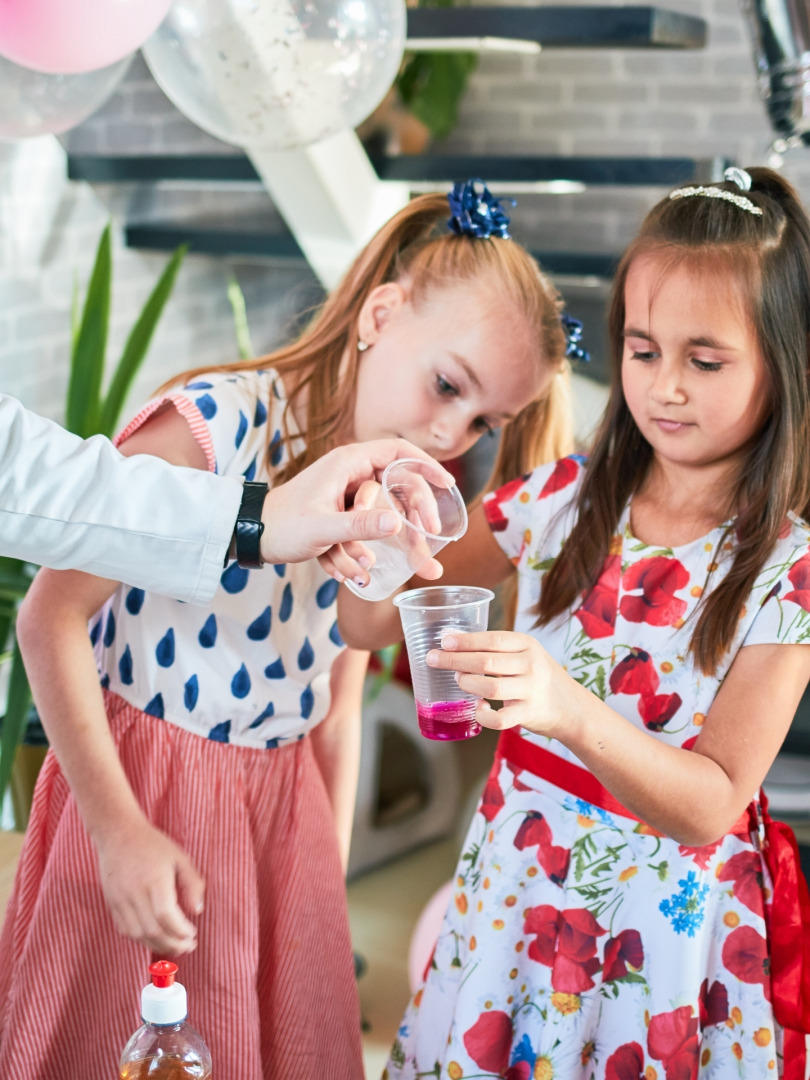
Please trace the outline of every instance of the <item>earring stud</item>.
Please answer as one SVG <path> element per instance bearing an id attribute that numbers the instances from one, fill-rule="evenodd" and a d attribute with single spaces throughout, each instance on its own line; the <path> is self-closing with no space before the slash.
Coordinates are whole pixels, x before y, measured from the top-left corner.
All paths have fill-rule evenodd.
<path id="1" fill-rule="evenodd" d="M 363 352 L 368 351 L 369 345 L 366 341 L 358 340 L 357 344 L 357 348 L 358 352 Z"/>

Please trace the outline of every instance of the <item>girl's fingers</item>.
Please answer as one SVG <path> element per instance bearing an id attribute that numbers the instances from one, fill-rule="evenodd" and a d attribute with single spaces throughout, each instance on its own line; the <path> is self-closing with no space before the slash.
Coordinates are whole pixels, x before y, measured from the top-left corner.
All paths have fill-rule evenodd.
<path id="1" fill-rule="evenodd" d="M 522 653 L 503 653 L 466 651 L 462 652 L 448 652 L 443 649 L 435 650 L 428 652 L 426 659 L 429 666 L 435 668 L 479 675 L 513 677 L 525 674 L 527 670 L 526 656 Z"/>
<path id="2" fill-rule="evenodd" d="M 442 637 L 441 642 L 443 651 L 449 651 L 507 653 L 516 653 L 526 651 L 529 639 L 526 635 L 510 631 L 475 631 L 456 634 L 448 631 Z"/>
<path id="3" fill-rule="evenodd" d="M 318 559 L 321 566 L 330 576 L 339 581 L 349 579 L 358 584 L 366 584 L 369 578 L 368 570 L 354 559 L 350 558 L 346 553 L 343 545 L 336 545 Z"/>

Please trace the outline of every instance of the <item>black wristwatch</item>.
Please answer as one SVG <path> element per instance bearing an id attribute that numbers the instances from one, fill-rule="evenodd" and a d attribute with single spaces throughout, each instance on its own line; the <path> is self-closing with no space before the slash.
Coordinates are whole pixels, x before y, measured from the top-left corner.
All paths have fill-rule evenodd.
<path id="1" fill-rule="evenodd" d="M 260 551 L 260 539 L 264 530 L 264 525 L 261 519 L 263 504 L 268 491 L 268 483 L 245 481 L 241 503 L 235 526 L 235 552 L 238 565 L 243 568 L 261 568 L 263 564 Z"/>

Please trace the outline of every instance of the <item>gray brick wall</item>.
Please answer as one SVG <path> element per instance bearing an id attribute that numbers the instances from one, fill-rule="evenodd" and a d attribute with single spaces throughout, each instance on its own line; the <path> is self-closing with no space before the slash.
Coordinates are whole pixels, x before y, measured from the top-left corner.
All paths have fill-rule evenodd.
<path id="1" fill-rule="evenodd" d="M 459 126 L 440 148 L 456 152 L 726 156 L 743 165 L 765 162 L 772 135 L 757 90 L 747 29 L 736 0 L 665 0 L 662 6 L 702 16 L 709 22 L 709 46 L 694 52 L 619 50 L 548 50 L 536 56 L 484 54 L 462 104 Z M 159 193 L 129 186 L 96 188 L 64 181 L 64 158 L 52 139 L 0 145 L 0 386 L 48 415 L 60 418 L 68 372 L 69 313 L 74 277 L 86 284 L 97 238 L 110 214 L 116 227 L 114 299 L 109 356 L 116 357 L 134 318 L 166 260 L 164 256 L 126 250 L 119 233 L 125 218 L 160 213 L 188 214 L 227 207 L 273 213 L 264 193 L 176 189 Z M 190 256 L 186 262 L 128 409 L 178 368 L 235 358 L 235 341 L 225 291 L 228 273 L 235 271 L 245 290 L 256 349 L 268 349 L 283 337 L 286 323 L 318 292 L 312 277 L 305 269 Z M 62 138 L 65 146 L 76 153 L 235 153 L 234 149 L 203 133 L 172 106 L 152 79 L 143 59 L 136 58 L 122 86 L 94 116 Z M 643 213 L 664 193 L 658 188 L 612 188 L 571 195 L 520 195 L 514 214 L 514 233 L 531 246 L 568 250 L 616 252 L 630 239 Z M 563 283 L 570 309 L 588 315 L 590 342 L 601 342 L 599 319 L 605 290 L 586 290 Z M 810 150 L 798 150 L 786 157 L 784 171 L 810 202 Z"/>

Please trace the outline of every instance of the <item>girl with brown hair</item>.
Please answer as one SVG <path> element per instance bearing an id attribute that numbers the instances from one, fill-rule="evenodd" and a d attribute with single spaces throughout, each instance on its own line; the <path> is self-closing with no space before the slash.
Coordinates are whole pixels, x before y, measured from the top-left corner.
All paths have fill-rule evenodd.
<path id="1" fill-rule="evenodd" d="M 760 786 L 785 736 L 810 674 L 810 588 L 808 342 L 810 338 L 810 223 L 792 188 L 770 169 L 731 169 L 722 183 L 676 189 L 650 212 L 618 268 L 609 320 L 614 369 L 609 405 L 589 459 L 565 458 L 501 487 L 472 515 L 467 535 L 441 555 L 447 583 L 494 585 L 518 571 L 519 609 L 515 630 L 447 636 L 427 662 L 456 672 L 460 688 L 482 697 L 475 719 L 502 732 L 496 758 L 458 863 L 455 892 L 422 986 L 407 1011 L 386 1075 L 576 1080 L 805 1077 L 805 1035 L 810 1026 L 810 906 L 791 833 L 771 822 Z M 375 619 L 341 596 L 340 629 L 351 646 L 399 637 L 393 606 L 380 602 Z"/>

